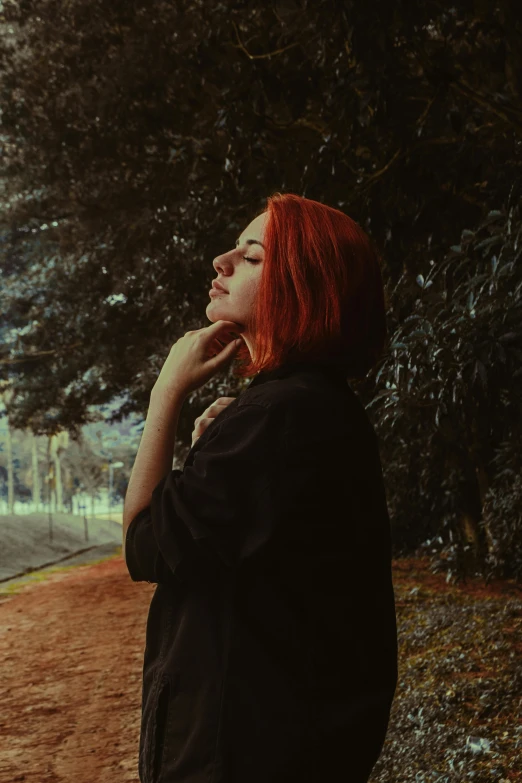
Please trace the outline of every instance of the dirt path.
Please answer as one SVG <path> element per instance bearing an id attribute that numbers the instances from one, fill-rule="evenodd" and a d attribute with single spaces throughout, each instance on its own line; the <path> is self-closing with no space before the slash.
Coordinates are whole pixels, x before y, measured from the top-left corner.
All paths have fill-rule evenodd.
<path id="1" fill-rule="evenodd" d="M 141 681 L 146 619 L 155 585 L 131 582 L 119 548 L 111 558 L 88 564 L 88 554 L 81 555 L 73 565 L 54 567 L 0 587 L 0 657 L 2 673 L 0 724 L 0 783 L 139 783 L 137 767 L 141 702 Z M 375 783 L 399 783 L 468 780 L 522 783 L 518 761 L 522 743 L 522 724 L 520 708 L 520 656 L 522 652 L 522 592 L 520 586 L 501 582 L 487 587 L 473 582 L 458 588 L 426 571 L 426 564 L 418 560 L 399 560 L 393 565 L 400 641 L 400 680 L 385 746 L 371 779 Z"/>
<path id="2" fill-rule="evenodd" d="M 30 580 L 10 597 L 2 593 L 0 651 L 2 678 L 0 729 L 3 749 L 0 755 L 0 783 L 96 783 L 138 783 L 137 762 L 141 697 L 141 677 L 146 617 L 154 585 L 131 582 L 120 554 L 99 564 L 50 570 L 42 580 Z"/>

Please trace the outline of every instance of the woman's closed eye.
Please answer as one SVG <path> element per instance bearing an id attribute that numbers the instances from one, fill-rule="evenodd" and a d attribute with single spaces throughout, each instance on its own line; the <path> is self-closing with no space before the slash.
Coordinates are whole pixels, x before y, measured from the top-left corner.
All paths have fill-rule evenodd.
<path id="1" fill-rule="evenodd" d="M 248 257 L 242 257 L 245 258 L 243 259 L 252 263 L 258 263 L 259 260 L 257 259 L 252 258 Z"/>

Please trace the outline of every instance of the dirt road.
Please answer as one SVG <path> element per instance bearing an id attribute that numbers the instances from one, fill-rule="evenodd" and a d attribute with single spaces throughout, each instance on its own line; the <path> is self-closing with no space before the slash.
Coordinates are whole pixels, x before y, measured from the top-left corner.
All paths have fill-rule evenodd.
<path id="1" fill-rule="evenodd" d="M 0 783 L 98 783 L 138 783 L 137 763 L 141 698 L 141 673 L 146 617 L 154 586 L 147 583 L 132 583 L 120 554 L 94 565 L 75 566 L 47 571 L 43 578 L 30 580 L 13 595 L 2 592 L 0 651 L 2 674 L 0 725 L 2 748 L 0 755 Z"/>
<path id="2" fill-rule="evenodd" d="M 131 582 L 118 547 L 101 561 L 89 563 L 93 553 L 83 553 L 72 561 L 0 586 L 0 658 L 2 675 L 0 689 L 0 783 L 138 783 L 138 756 L 142 668 L 147 612 L 155 588 L 153 584 Z M 446 584 L 442 575 L 431 575 L 420 560 L 393 561 L 400 645 L 400 678 L 385 746 L 372 775 L 372 783 L 431 783 L 436 779 L 455 782 L 466 779 L 499 783 L 522 783 L 519 763 L 522 734 L 520 691 L 520 655 L 522 651 L 522 587 L 509 582 L 486 586 L 472 583 L 459 588 Z"/>

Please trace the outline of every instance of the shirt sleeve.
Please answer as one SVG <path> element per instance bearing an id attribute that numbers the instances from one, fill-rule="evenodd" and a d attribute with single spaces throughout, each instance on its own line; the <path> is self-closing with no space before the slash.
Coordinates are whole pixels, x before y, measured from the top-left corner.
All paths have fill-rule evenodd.
<path id="1" fill-rule="evenodd" d="M 182 583 L 201 574 L 218 573 L 235 568 L 241 557 L 255 545 L 251 538 L 264 534 L 254 524 L 255 513 L 261 501 L 265 513 L 268 492 L 276 472 L 274 451 L 276 432 L 267 407 L 252 403 L 240 406 L 220 424 L 195 454 L 193 464 L 169 472 L 153 490 L 150 503 L 133 518 L 127 530 L 125 544 L 125 559 L 132 581 L 165 582 L 173 576 Z"/>

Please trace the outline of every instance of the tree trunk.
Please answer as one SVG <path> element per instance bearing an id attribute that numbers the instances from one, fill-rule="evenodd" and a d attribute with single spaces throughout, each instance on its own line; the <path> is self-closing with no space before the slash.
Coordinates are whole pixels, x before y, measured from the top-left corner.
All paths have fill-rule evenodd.
<path id="1" fill-rule="evenodd" d="M 7 419 L 6 457 L 7 461 L 8 494 L 8 514 L 14 514 L 14 483 L 13 468 L 12 447 L 11 428 Z"/>
<path id="2" fill-rule="evenodd" d="M 40 479 L 38 465 L 37 448 L 36 437 L 33 433 L 32 442 L 32 474 L 33 478 L 32 483 L 33 507 L 35 512 L 38 512 L 40 508 Z"/>
<path id="3" fill-rule="evenodd" d="M 485 490 L 484 476 L 478 473 L 474 465 L 469 460 L 464 468 L 466 479 L 462 500 L 462 509 L 459 521 L 461 527 L 463 541 L 467 546 L 463 553 L 465 572 L 473 574 L 477 572 L 484 573 L 485 560 L 488 550 L 488 546 L 485 534 L 479 523 L 482 517 L 483 494 Z"/>

